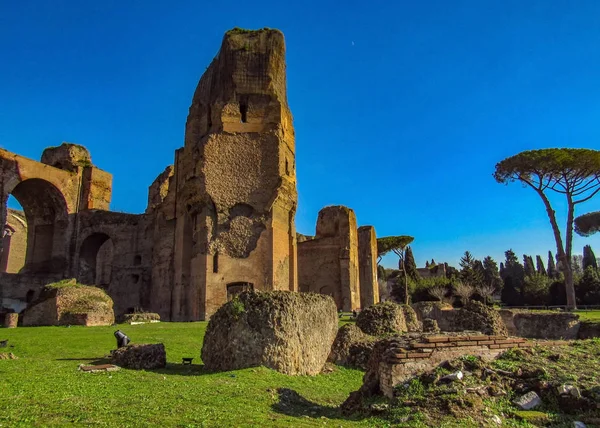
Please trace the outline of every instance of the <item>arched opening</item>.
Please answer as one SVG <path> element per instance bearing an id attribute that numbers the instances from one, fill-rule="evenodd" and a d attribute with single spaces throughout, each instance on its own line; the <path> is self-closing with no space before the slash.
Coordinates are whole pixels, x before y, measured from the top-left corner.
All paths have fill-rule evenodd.
<path id="1" fill-rule="evenodd" d="M 63 195 L 53 184 L 41 179 L 28 179 L 19 183 L 12 191 L 8 198 L 7 205 L 7 217 L 5 226 L 9 225 L 16 230 L 9 235 L 3 233 L 3 248 L 0 269 L 5 272 L 42 273 L 62 273 L 66 267 L 67 257 L 65 252 L 67 243 L 65 238 L 68 224 L 68 215 L 67 206 Z"/>
<path id="2" fill-rule="evenodd" d="M 236 282 L 227 284 L 227 301 L 229 301 L 239 294 L 245 291 L 249 291 L 253 290 L 253 284 L 249 282 Z"/>
<path id="3" fill-rule="evenodd" d="M 103 233 L 93 233 L 85 239 L 81 245 L 79 253 L 79 266 L 77 278 L 79 283 L 90 285 L 94 285 L 106 287 L 110 284 L 111 280 L 113 256 L 113 244 L 111 238 L 107 235 Z"/>

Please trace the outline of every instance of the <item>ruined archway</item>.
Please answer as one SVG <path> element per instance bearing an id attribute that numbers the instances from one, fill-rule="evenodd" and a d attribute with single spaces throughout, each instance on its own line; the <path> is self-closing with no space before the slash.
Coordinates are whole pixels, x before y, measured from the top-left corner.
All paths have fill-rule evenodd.
<path id="1" fill-rule="evenodd" d="M 84 284 L 106 287 L 110 284 L 112 271 L 113 253 L 113 244 L 111 239 L 106 233 L 92 233 L 82 242 L 79 252 L 79 263 L 77 277 L 78 282 Z"/>
<path id="2" fill-rule="evenodd" d="M 25 273 L 62 273 L 68 264 L 64 246 L 64 238 L 67 232 L 68 224 L 68 210 L 66 201 L 61 191 L 48 181 L 36 177 L 19 182 L 10 193 L 22 207 L 23 211 L 21 221 L 27 234 L 24 264 L 20 272 Z M 3 257 L 10 257 L 10 248 L 11 242 L 6 242 L 7 246 L 3 251 Z M 18 223 L 19 215 L 12 214 L 12 219 Z M 8 264 L 3 271 L 8 271 Z M 7 223 L 11 219 L 7 218 Z M 11 213 L 7 210 L 7 214 Z"/>

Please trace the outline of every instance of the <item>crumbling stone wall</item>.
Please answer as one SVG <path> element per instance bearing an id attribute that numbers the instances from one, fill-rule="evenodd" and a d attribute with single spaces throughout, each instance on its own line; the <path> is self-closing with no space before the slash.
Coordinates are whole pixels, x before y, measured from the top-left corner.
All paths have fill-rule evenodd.
<path id="1" fill-rule="evenodd" d="M 4 150 L 0 149 L 0 187 L 3 205 L 0 214 L 0 222 L 7 225 L 7 213 L 6 202 L 9 195 L 13 195 L 23 207 L 27 225 L 27 249 L 23 273 L 57 274 L 68 275 L 71 270 L 72 240 L 76 233 L 76 214 L 81 210 L 92 208 L 106 209 L 110 200 L 111 175 L 100 170 L 92 165 L 86 150 L 77 145 L 76 156 L 71 149 L 73 145 L 65 144 L 56 148 L 48 148 L 41 157 L 50 165 L 32 160 Z"/>
<path id="2" fill-rule="evenodd" d="M 330 206 L 322 209 L 319 213 L 317 222 L 315 238 L 307 240 L 298 244 L 298 259 L 299 285 L 300 291 L 331 295 L 334 299 L 338 308 L 347 311 L 361 308 L 359 281 L 358 236 L 356 217 L 352 209 L 341 206 Z"/>
<path id="3" fill-rule="evenodd" d="M 580 324 L 577 339 L 583 339 L 600 338 L 600 322 L 586 321 L 582 321 Z"/>
<path id="4" fill-rule="evenodd" d="M 373 226 L 362 226 L 358 228 L 359 275 L 360 293 L 361 308 L 364 309 L 379 302 L 379 289 L 377 279 L 377 243 L 375 230 Z"/>
<path id="5" fill-rule="evenodd" d="M 76 256 L 76 264 L 79 268 L 77 277 L 79 282 L 89 285 L 95 285 L 105 290 L 113 300 L 115 313 L 119 316 L 135 308 L 150 310 L 152 305 L 150 295 L 152 276 L 152 239 L 150 219 L 146 216 L 97 210 L 91 210 L 80 213 L 80 228 Z"/>
<path id="6" fill-rule="evenodd" d="M 381 340 L 375 346 L 368 363 L 368 370 L 364 377 L 364 382 L 361 392 L 365 394 L 374 394 L 381 393 L 389 398 L 393 397 L 395 386 L 405 382 L 419 373 L 433 369 L 442 362 L 468 355 L 478 356 L 486 361 L 490 361 L 508 349 L 515 348 L 528 348 L 536 345 L 549 346 L 559 346 L 569 343 L 560 341 L 532 342 L 526 339 L 503 336 L 487 335 L 474 332 L 461 335 L 456 334 L 427 336 L 413 338 L 401 337 Z"/>
<path id="7" fill-rule="evenodd" d="M 62 276 L 58 275 L 28 274 L 18 274 L 0 273 L 0 309 L 11 310 L 18 313 L 25 309 L 27 305 L 36 300 L 39 296 L 45 285 L 62 279 Z"/>
<path id="8" fill-rule="evenodd" d="M 23 326 L 52 325 L 84 325 L 88 326 L 101 325 L 110 325 L 114 323 L 113 301 L 104 291 L 98 288 L 76 284 L 74 279 L 60 282 L 45 287 L 37 300 L 33 302 L 31 306 L 27 308 L 23 315 Z"/>
<path id="9" fill-rule="evenodd" d="M 580 326 L 579 315 L 574 313 L 558 312 L 517 310 L 503 309 L 498 311 L 510 334 L 523 337 L 545 339 L 561 339 L 572 340 L 577 338 Z"/>
<path id="10" fill-rule="evenodd" d="M 220 50 L 198 83 L 187 118 L 184 146 L 176 151 L 174 163 L 163 171 L 149 188 L 148 209 L 141 215 L 108 212 L 112 186 L 111 175 L 95 167 L 87 150 L 82 146 L 68 143 L 46 149 L 40 163 L 0 149 L 0 187 L 5 208 L 0 211 L 0 221 L 6 224 L 6 201 L 10 193 L 24 206 L 27 227 L 27 247 L 24 267 L 17 277 L 0 275 L 0 292 L 20 284 L 9 292 L 12 306 L 18 306 L 40 290 L 47 281 L 68 277 L 103 287 L 115 301 L 115 310 L 118 315 L 136 308 L 158 312 L 163 319 L 175 321 L 206 319 L 237 293 L 246 289 L 299 291 L 297 245 L 294 219 L 297 205 L 295 151 L 295 136 L 287 100 L 284 37 L 278 30 L 250 31 L 235 29 L 225 34 Z M 317 238 L 304 243 L 304 290 L 333 295 L 339 308 L 347 310 L 360 308 L 359 265 L 363 266 L 365 292 L 363 305 L 378 301 L 373 247 L 374 231 L 366 238 L 363 254 L 359 260 L 358 234 L 354 212 L 344 207 L 331 207 L 322 211 L 317 226 Z M 32 274 L 36 279 L 27 286 L 21 281 Z"/>
<path id="11" fill-rule="evenodd" d="M 160 239 L 153 252 L 153 259 L 157 260 L 153 289 L 159 295 L 170 294 L 169 309 L 172 320 L 194 320 L 207 318 L 232 296 L 227 288 L 242 283 L 258 290 L 297 290 L 296 249 L 294 218 L 297 202 L 295 168 L 295 145 L 291 114 L 287 102 L 285 66 L 285 48 L 283 36 L 279 31 L 266 29 L 258 31 L 231 31 L 226 33 L 219 52 L 200 80 L 192 101 L 187 121 L 184 147 L 176 152 L 173 173 L 166 171 L 151 187 L 151 213 L 155 223 L 155 235 L 173 237 L 170 260 L 167 239 Z M 164 315 L 166 308 L 162 307 L 155 311 Z"/>

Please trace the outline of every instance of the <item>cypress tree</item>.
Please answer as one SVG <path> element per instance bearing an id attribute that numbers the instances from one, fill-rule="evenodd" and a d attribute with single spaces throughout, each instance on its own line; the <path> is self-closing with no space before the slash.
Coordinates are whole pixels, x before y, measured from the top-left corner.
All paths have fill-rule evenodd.
<path id="1" fill-rule="evenodd" d="M 542 259 L 540 255 L 537 255 L 536 258 L 536 266 L 537 272 L 538 274 L 547 276 L 547 273 L 543 263 Z"/>
<path id="2" fill-rule="evenodd" d="M 559 277 L 558 276 L 558 272 L 557 272 L 555 263 L 554 258 L 551 251 L 548 251 L 548 268 L 547 273 L 549 277 L 554 279 Z"/>
<path id="3" fill-rule="evenodd" d="M 523 305 L 522 296 L 522 291 L 525 274 L 523 265 L 521 265 L 515 253 L 511 250 L 506 250 L 505 255 L 506 259 L 504 263 L 504 268 L 502 274 L 502 279 L 504 283 L 504 286 L 502 290 L 502 301 L 506 304 L 510 306 Z"/>
<path id="4" fill-rule="evenodd" d="M 410 246 L 407 246 L 405 254 L 405 267 L 407 276 L 415 281 L 419 279 L 420 277 L 418 273 L 412 250 Z"/>
<path id="5" fill-rule="evenodd" d="M 598 268 L 596 257 L 590 245 L 585 245 L 583 249 L 583 263 L 582 261 L 584 271 L 589 267 L 596 269 Z"/>
<path id="6" fill-rule="evenodd" d="M 524 265 L 524 272 L 526 277 L 530 277 L 534 275 L 536 273 L 532 257 L 527 255 L 523 255 Z"/>
<path id="7" fill-rule="evenodd" d="M 483 280 L 483 267 L 480 261 L 475 259 L 469 251 L 465 251 L 465 252 L 459 263 L 461 268 L 460 275 L 461 280 L 466 283 L 472 286 L 476 286 L 480 285 Z"/>
<path id="8" fill-rule="evenodd" d="M 485 269 L 483 263 L 479 260 L 475 260 L 473 265 L 474 277 L 474 281 L 473 286 L 481 286 L 485 284 Z"/>
<path id="9" fill-rule="evenodd" d="M 484 277 L 484 281 L 486 285 L 490 285 L 498 291 L 502 286 L 502 280 L 499 273 L 498 266 L 494 259 L 488 256 L 483 259 Z M 503 271 L 503 265 L 501 262 L 501 268 Z"/>

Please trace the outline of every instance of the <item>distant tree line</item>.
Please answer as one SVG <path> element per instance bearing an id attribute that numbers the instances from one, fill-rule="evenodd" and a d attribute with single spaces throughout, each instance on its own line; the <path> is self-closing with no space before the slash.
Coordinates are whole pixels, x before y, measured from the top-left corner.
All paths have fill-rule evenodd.
<path id="1" fill-rule="evenodd" d="M 504 304 L 512 306 L 531 305 L 566 305 L 565 283 L 564 270 L 561 262 L 556 263 L 551 251 L 548 252 L 547 267 L 544 266 L 541 256 L 536 256 L 536 263 L 534 267 L 532 256 L 523 255 L 523 264 L 521 264 L 513 251 L 508 249 L 505 253 L 505 262 L 501 264 L 500 273 L 504 283 L 501 295 L 501 299 Z M 583 256 L 579 255 L 572 256 L 571 265 L 575 294 L 577 304 L 590 305 L 600 305 L 600 271 L 598 267 L 598 263 L 591 246 L 587 245 L 583 249 Z"/>
<path id="2" fill-rule="evenodd" d="M 390 298 L 401 303 L 436 300 L 460 306 L 472 299 L 488 303 L 498 302 L 508 306 L 568 305 L 562 262 L 558 262 L 550 250 L 545 257 L 539 256 L 523 255 L 521 260 L 511 248 L 505 252 L 505 260 L 498 264 L 490 255 L 481 260 L 477 259 L 467 250 L 461 258 L 457 269 L 445 263 L 427 262 L 426 267 L 432 274 L 442 267 L 446 275 L 421 277 L 415 263 L 411 246 L 406 246 L 403 251 L 403 259 L 399 270 L 378 268 L 379 278 L 391 283 Z M 587 244 L 583 249 L 583 255 L 573 256 L 571 266 L 577 303 L 583 305 L 600 305 L 600 264 L 591 247 Z"/>

